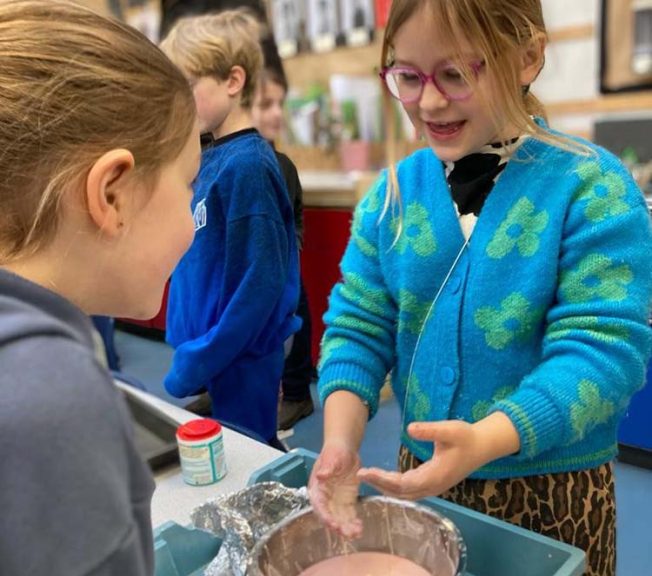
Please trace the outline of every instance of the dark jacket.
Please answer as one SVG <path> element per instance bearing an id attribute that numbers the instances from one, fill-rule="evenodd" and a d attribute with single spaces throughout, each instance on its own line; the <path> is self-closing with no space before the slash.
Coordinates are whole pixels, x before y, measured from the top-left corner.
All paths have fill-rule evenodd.
<path id="1" fill-rule="evenodd" d="M 281 152 L 275 151 L 282 173 L 286 183 L 291 204 L 293 208 L 295 228 L 297 239 L 297 244 L 300 250 L 303 245 L 303 232 L 304 228 L 303 219 L 303 192 L 296 167 L 287 155 Z"/>

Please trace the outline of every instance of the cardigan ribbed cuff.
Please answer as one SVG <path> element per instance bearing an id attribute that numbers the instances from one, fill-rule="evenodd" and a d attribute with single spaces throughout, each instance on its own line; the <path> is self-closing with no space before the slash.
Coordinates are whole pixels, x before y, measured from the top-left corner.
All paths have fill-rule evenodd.
<path id="1" fill-rule="evenodd" d="M 323 405 L 330 394 L 339 390 L 346 390 L 359 396 L 369 407 L 369 419 L 373 418 L 378 409 L 380 388 L 384 381 L 383 377 L 379 380 L 376 375 L 370 373 L 364 368 L 357 364 L 350 363 L 332 362 L 321 369 L 318 387 L 320 401 Z"/>
<path id="2" fill-rule="evenodd" d="M 504 412 L 511 419 L 519 434 L 521 446 L 518 459 L 527 459 L 532 458 L 549 449 L 564 443 L 566 420 L 560 413 L 554 402 L 545 394 L 533 388 L 524 388 L 517 391 L 506 399 L 498 402 L 491 408 L 490 413 L 498 411 Z"/>

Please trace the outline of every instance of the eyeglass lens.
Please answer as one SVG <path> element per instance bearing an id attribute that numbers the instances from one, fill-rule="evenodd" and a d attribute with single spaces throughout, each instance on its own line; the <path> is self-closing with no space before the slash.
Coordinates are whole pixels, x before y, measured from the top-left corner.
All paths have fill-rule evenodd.
<path id="1" fill-rule="evenodd" d="M 416 70 L 398 67 L 394 69 L 388 69 L 385 75 L 385 80 L 391 94 L 396 98 L 405 102 L 413 102 L 419 99 L 422 93 L 427 77 Z M 434 74 L 434 79 L 436 86 L 444 96 L 450 99 L 462 99 L 471 95 L 472 88 L 460 69 L 456 65 L 449 64 L 436 70 Z"/>

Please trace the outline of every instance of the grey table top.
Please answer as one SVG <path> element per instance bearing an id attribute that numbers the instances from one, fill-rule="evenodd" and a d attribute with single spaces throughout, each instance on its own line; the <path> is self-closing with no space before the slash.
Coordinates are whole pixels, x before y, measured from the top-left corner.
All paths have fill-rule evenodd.
<path id="1" fill-rule="evenodd" d="M 170 520 L 187 525 L 190 521 L 190 514 L 193 509 L 207 500 L 222 494 L 233 492 L 245 487 L 252 472 L 282 455 L 280 451 L 231 430 L 223 428 L 225 453 L 228 473 L 224 478 L 215 484 L 201 487 L 184 484 L 179 466 L 173 466 L 157 472 L 155 476 L 156 488 L 152 502 L 152 525 L 155 527 Z M 197 416 L 148 393 L 117 383 L 120 388 L 150 405 L 153 409 L 158 410 L 180 424 L 198 417 Z"/>

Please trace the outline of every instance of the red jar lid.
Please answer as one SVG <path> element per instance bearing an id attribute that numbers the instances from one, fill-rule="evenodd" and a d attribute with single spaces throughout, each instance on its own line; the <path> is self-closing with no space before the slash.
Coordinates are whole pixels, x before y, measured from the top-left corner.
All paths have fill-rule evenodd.
<path id="1" fill-rule="evenodd" d="M 196 419 L 188 422 L 178 427 L 177 432 L 177 437 L 182 440 L 189 441 L 197 441 L 209 438 L 218 434 L 221 432 L 221 425 L 217 421 L 208 418 L 204 419 Z"/>

